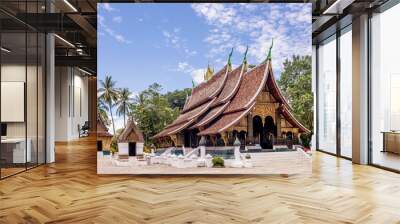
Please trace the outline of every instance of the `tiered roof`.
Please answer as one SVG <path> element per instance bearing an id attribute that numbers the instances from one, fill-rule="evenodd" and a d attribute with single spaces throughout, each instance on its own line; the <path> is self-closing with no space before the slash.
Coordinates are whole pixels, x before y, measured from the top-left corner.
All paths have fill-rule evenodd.
<path id="1" fill-rule="evenodd" d="M 222 69 L 209 80 L 192 89 L 192 94 L 185 104 L 182 114 L 172 123 L 153 138 L 163 137 L 175 134 L 185 129 L 192 129 L 197 128 L 201 130 L 197 135 L 207 135 L 220 133 L 239 122 L 241 118 L 247 115 L 256 103 L 257 96 L 261 93 L 262 89 L 266 86 L 270 92 L 280 105 L 279 109 L 281 113 L 289 123 L 298 128 L 300 132 L 309 132 L 290 112 L 290 107 L 277 85 L 273 74 L 270 58 L 258 66 L 248 71 L 246 61 L 241 65 L 232 71 L 229 70 L 229 66 L 225 65 Z"/>
<path id="2" fill-rule="evenodd" d="M 228 71 L 228 66 L 226 65 L 218 72 L 214 75 L 213 75 L 211 79 L 206 82 L 202 83 L 194 88 L 190 97 L 188 101 L 185 105 L 182 112 L 185 113 L 193 109 L 198 106 L 203 104 L 208 101 L 209 101 L 217 96 L 221 91 L 225 83 L 227 76 L 229 69 Z"/>
<path id="3" fill-rule="evenodd" d="M 202 83 L 194 88 L 191 95 L 184 105 L 182 112 L 175 121 L 165 127 L 165 129 L 152 138 L 158 138 L 163 137 L 177 133 L 193 124 L 199 116 L 203 115 L 210 107 L 214 102 L 224 86 L 226 81 L 229 70 L 227 64 L 219 71 L 214 75 L 213 75 L 211 79 L 206 82 Z"/>
<path id="4" fill-rule="evenodd" d="M 97 120 L 97 136 L 100 137 L 113 137 L 113 135 L 108 132 L 108 129 L 104 123 L 101 118 L 98 117 Z"/>
<path id="5" fill-rule="evenodd" d="M 118 142 L 138 142 L 142 143 L 144 142 L 144 138 L 142 133 L 137 127 L 133 120 L 133 119 L 130 118 L 127 123 L 126 126 L 118 138 Z"/>

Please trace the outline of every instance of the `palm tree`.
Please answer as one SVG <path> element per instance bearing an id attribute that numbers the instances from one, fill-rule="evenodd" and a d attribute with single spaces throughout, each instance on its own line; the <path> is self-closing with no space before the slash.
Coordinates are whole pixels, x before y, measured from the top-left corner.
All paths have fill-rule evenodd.
<path id="1" fill-rule="evenodd" d="M 132 93 L 130 92 L 128 88 L 123 88 L 122 90 L 121 88 L 118 98 L 117 105 L 118 105 L 117 109 L 116 113 L 117 111 L 118 116 L 123 116 L 124 120 L 124 128 L 126 125 L 126 115 L 130 113 L 130 108 L 132 103 L 132 99 L 131 97 Z"/>
<path id="2" fill-rule="evenodd" d="M 110 114 L 113 127 L 113 133 L 115 137 L 115 125 L 112 110 L 114 105 L 118 98 L 119 92 L 117 88 L 115 86 L 116 82 L 112 80 L 112 76 L 106 76 L 104 81 L 100 79 L 100 86 L 102 86 L 98 89 L 99 95 L 100 93 L 99 98 L 103 100 L 108 107 L 108 109 Z"/>
<path id="3" fill-rule="evenodd" d="M 97 101 L 97 111 L 98 117 L 104 124 L 109 125 L 110 123 L 108 115 L 108 108 L 106 104 L 103 99 L 99 97 Z"/>

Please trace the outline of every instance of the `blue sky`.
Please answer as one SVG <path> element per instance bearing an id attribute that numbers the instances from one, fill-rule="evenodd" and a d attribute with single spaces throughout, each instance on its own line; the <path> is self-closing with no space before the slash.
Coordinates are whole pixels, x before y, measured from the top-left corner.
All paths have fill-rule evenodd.
<path id="1" fill-rule="evenodd" d="M 294 54 L 311 55 L 311 4 L 271 4 L 267 3 L 253 4 L 160 4 L 98 3 L 98 77 L 101 81 L 107 75 L 111 75 L 117 82 L 117 86 L 121 88 L 126 87 L 136 94 L 155 82 L 161 84 L 166 91 L 191 87 L 193 79 L 196 83 L 201 83 L 203 73 L 208 63 L 217 70 L 225 64 L 231 48 L 234 47 L 233 58 L 233 65 L 239 65 L 242 61 L 244 52 L 247 44 L 249 48 L 248 62 L 252 64 L 258 64 L 264 60 L 273 37 L 274 45 L 272 53 L 273 66 L 275 74 L 278 79 L 284 59 Z"/>

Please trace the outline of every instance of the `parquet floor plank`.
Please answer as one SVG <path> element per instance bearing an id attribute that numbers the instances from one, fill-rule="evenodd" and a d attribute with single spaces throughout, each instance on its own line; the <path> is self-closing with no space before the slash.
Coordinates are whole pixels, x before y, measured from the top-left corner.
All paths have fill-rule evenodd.
<path id="1" fill-rule="evenodd" d="M 348 161 L 317 152 L 313 156 L 313 175 L 277 175 L 245 176 L 241 175 L 219 176 L 187 176 L 161 175 L 157 176 L 103 175 L 96 175 L 96 143 L 94 138 L 86 138 L 69 144 L 56 144 L 56 163 L 42 166 L 0 181 L 0 223 L 174 223 L 331 223 L 400 223 L 400 175 L 372 167 L 355 165 Z"/>

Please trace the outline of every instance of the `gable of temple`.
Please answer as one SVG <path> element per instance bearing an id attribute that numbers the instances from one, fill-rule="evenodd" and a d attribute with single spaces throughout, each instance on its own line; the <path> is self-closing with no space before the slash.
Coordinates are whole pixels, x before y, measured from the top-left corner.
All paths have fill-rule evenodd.
<path id="1" fill-rule="evenodd" d="M 258 139 L 258 141 L 262 141 L 267 135 L 273 135 L 277 138 L 284 136 L 288 133 L 296 137 L 299 133 L 310 132 L 290 113 L 290 107 L 277 85 L 273 73 L 271 60 L 266 60 L 265 62 L 251 69 L 247 69 L 247 63 L 244 63 L 231 71 L 227 64 L 207 81 L 194 88 L 191 95 L 186 102 L 183 110 L 176 120 L 169 125 L 162 131 L 153 137 L 154 138 L 165 142 L 171 140 L 176 146 L 183 145 L 190 145 L 194 142 L 198 142 L 200 136 L 221 136 L 226 140 L 231 133 L 242 133 L 246 140 Z"/>

